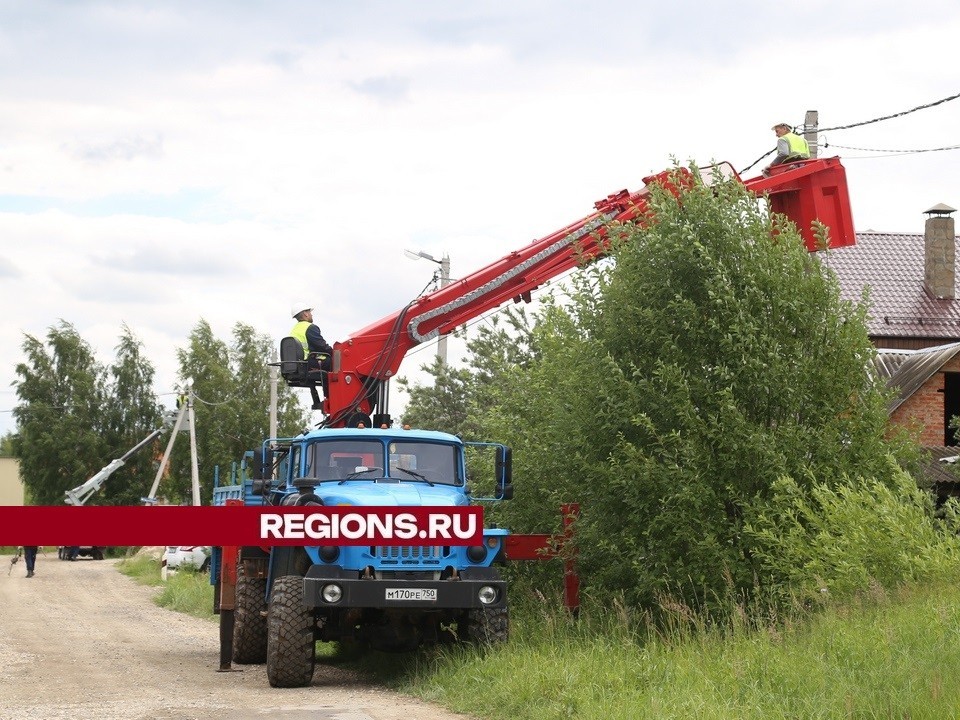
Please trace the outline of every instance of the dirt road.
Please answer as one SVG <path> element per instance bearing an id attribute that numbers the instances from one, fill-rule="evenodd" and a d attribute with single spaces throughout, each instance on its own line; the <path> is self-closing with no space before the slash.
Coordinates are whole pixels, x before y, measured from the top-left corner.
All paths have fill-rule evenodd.
<path id="1" fill-rule="evenodd" d="M 63 563 L 50 553 L 38 557 L 35 577 L 27 579 L 22 560 L 10 569 L 10 555 L 0 558 L 0 720 L 428 720 L 466 720 L 464 716 L 385 690 L 341 669 L 319 664 L 311 687 L 298 689 L 270 689 L 263 666 L 242 666 L 242 672 L 219 673 L 218 624 L 160 608 L 151 601 L 157 589 L 142 586 L 117 571 L 113 561 L 81 560 Z"/>

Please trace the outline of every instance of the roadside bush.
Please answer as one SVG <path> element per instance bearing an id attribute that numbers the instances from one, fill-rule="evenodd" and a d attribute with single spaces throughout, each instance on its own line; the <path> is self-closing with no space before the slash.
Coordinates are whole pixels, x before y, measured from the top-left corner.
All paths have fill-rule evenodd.
<path id="1" fill-rule="evenodd" d="M 782 478 L 775 484 L 773 497 L 765 511 L 744 529 L 756 542 L 754 550 L 770 579 L 769 588 L 771 592 L 811 599 L 827 595 L 835 599 L 845 599 L 880 588 L 890 591 L 905 583 L 960 577 L 960 542 L 957 506 L 949 502 L 942 519 L 935 519 L 933 497 L 918 488 L 914 479 L 905 472 L 893 470 L 893 486 L 871 478 L 854 478 L 832 487 L 816 483 L 808 494 L 791 478 Z"/>
<path id="2" fill-rule="evenodd" d="M 505 523 L 523 533 L 548 518 L 555 532 L 558 503 L 580 501 L 583 513 L 575 531 L 585 591 L 622 597 L 641 608 L 653 608 L 663 596 L 708 614 L 729 612 L 732 597 L 751 605 L 750 596 L 789 577 L 784 567 L 792 558 L 774 560 L 775 546 L 762 562 L 745 525 L 761 517 L 776 517 L 777 481 L 793 477 L 800 497 L 808 497 L 816 484 L 835 489 L 856 475 L 870 478 L 879 486 L 894 486 L 897 469 L 886 460 L 901 449 L 884 437 L 887 421 L 884 388 L 869 372 L 873 351 L 864 324 L 864 307 L 841 300 L 835 277 L 804 246 L 794 225 L 771 215 L 741 184 L 719 182 L 707 187 L 699 183 L 677 195 L 656 188 L 649 197 L 650 221 L 611 228 L 611 258 L 585 268 L 572 283 L 572 303 L 548 303 L 532 333 L 537 360 L 503 374 L 502 388 L 484 411 L 488 434 L 514 445 L 518 498 L 501 511 Z"/>

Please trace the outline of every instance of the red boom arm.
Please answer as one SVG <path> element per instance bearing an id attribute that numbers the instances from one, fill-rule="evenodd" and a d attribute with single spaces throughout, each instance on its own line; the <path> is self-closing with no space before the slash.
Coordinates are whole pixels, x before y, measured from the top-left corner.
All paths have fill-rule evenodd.
<path id="1" fill-rule="evenodd" d="M 456 328 L 509 301 L 530 300 L 530 293 L 544 283 L 577 266 L 583 259 L 590 260 L 606 252 L 605 230 L 608 223 L 634 221 L 645 214 L 650 186 L 655 183 L 670 184 L 671 170 L 644 179 L 645 187 L 633 193 L 623 190 L 595 203 L 595 212 L 440 289 L 418 298 L 405 308 L 362 329 L 334 345 L 333 369 L 328 376 L 328 392 L 323 405 L 329 427 L 349 425 L 355 412 L 370 415 L 380 382 L 394 376 L 409 349 Z M 830 228 L 830 247 L 853 245 L 855 240 L 844 169 L 836 157 L 774 167 L 772 176 L 740 181 L 755 194 L 768 194 L 773 212 L 783 213 L 797 225 L 810 251 L 818 249 L 810 224 L 816 219 Z M 716 166 L 723 176 L 741 180 L 728 163 Z M 711 169 L 703 169 L 702 176 L 706 179 Z"/>

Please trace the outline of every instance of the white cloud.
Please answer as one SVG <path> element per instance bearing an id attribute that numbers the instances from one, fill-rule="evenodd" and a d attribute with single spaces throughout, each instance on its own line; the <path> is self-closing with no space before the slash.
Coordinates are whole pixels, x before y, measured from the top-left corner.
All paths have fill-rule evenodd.
<path id="1" fill-rule="evenodd" d="M 143 340 L 158 371 L 158 391 L 173 387 L 176 350 L 202 316 L 224 337 L 238 320 L 279 337 L 288 330 L 287 306 L 293 295 L 306 295 L 328 340 L 341 339 L 403 306 L 427 284 L 434 267 L 402 258 L 404 247 L 449 254 L 457 278 L 591 212 L 594 202 L 678 160 L 726 159 L 742 169 L 773 147 L 772 122 L 802 123 L 805 110 L 819 109 L 822 128 L 848 124 L 904 110 L 957 92 L 952 49 L 960 32 L 960 8 L 943 1 L 921 14 L 896 3 L 810 3 L 792 8 L 784 30 L 782 7 L 758 2 L 724 5 L 602 1 L 594 3 L 305 3 L 282 0 L 270 3 L 28 3 L 0 9 L 0 285 L 0 388 L 13 381 L 23 332 L 40 335 L 60 317 L 72 322 L 108 361 L 124 321 Z M 858 229 L 920 231 L 923 210 L 939 201 L 960 206 L 955 152 L 892 156 L 842 149 Z M 960 100 L 887 122 L 824 134 L 830 146 L 904 149 L 954 145 Z M 403 367 L 406 374 L 429 358 L 421 350 Z M 0 396 L 0 411 L 13 407 L 10 393 Z M 0 432 L 10 428 L 9 413 L 0 412 Z"/>

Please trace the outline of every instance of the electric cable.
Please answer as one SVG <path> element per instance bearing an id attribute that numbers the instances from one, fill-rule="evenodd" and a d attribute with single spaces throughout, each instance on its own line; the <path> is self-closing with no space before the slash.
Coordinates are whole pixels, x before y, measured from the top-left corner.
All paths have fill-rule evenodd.
<path id="1" fill-rule="evenodd" d="M 825 141 L 820 145 L 824 148 L 832 147 L 863 152 L 872 152 L 903 155 L 953 150 L 960 149 L 960 145 L 947 146 L 934 148 L 918 149 L 882 149 L 847 146 L 829 143 Z"/>
<path id="2" fill-rule="evenodd" d="M 838 126 L 823 128 L 817 128 L 817 134 L 835 130 L 843 130 L 879 122 L 904 116 L 921 110 L 930 108 L 960 98 L 960 92 L 956 94 L 900 112 L 863 121 Z M 739 171 L 742 174 L 747 172 L 769 155 L 777 149 L 775 149 L 766 152 L 746 167 Z M 827 148 L 826 143 L 822 147 Z M 953 148 L 943 148 L 946 149 L 955 149 Z"/>
<path id="3" fill-rule="evenodd" d="M 843 130 L 892 119 L 916 112 L 920 110 L 926 109 L 960 98 L 960 93 L 958 93 L 939 100 L 896 113 L 864 121 L 844 125 L 818 129 L 818 132 L 826 132 L 834 130 Z"/>

